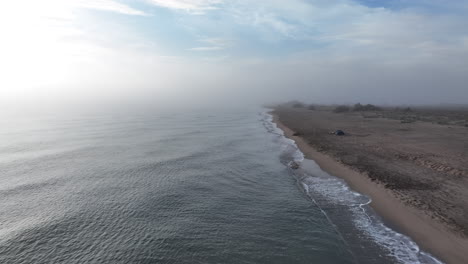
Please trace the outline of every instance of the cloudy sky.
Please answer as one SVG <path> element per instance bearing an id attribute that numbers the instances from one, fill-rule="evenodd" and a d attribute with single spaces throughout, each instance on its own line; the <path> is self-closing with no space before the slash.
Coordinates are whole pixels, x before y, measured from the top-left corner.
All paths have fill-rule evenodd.
<path id="1" fill-rule="evenodd" d="M 90 102 L 131 100 L 163 103 L 174 102 L 235 102 L 258 103 L 298 98 L 305 101 L 329 103 L 364 102 L 393 104 L 420 103 L 468 103 L 468 0 L 124 0 L 4 0 L 0 5 L 0 102 L 5 103 L 68 101 L 83 101 Z"/>

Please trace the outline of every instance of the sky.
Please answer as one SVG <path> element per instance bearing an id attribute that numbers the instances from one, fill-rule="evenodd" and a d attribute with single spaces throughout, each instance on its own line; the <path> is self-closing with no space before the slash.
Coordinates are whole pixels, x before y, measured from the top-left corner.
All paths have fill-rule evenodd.
<path id="1" fill-rule="evenodd" d="M 70 103 L 106 103 L 142 102 L 152 104 L 256 104 L 297 99 L 307 102 L 327 103 L 425 104 L 468 103 L 468 0 L 226 0 L 5 0 L 0 3 L 0 104 L 47 104 L 55 102 Z"/>

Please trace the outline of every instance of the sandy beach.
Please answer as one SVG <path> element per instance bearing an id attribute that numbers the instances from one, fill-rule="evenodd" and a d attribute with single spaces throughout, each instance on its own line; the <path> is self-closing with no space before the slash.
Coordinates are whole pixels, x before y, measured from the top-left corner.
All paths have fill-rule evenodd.
<path id="1" fill-rule="evenodd" d="M 343 178 L 354 190 L 372 197 L 371 205 L 390 227 L 409 236 L 417 242 L 420 247 L 447 263 L 468 263 L 468 191 L 468 162 L 468 128 L 463 126 L 435 124 L 430 122 L 405 122 L 379 117 L 368 118 L 360 112 L 337 113 L 327 110 L 309 110 L 305 108 L 277 107 L 272 113 L 277 124 L 285 133 L 287 137 L 294 139 L 307 158 L 315 160 L 322 169 L 333 175 Z M 345 130 L 346 136 L 336 136 L 329 133 L 338 129 Z"/>

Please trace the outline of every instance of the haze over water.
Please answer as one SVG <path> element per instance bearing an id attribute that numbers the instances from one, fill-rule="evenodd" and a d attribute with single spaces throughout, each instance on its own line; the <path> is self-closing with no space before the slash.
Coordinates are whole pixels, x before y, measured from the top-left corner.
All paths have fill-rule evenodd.
<path id="1" fill-rule="evenodd" d="M 341 180 L 322 171 L 314 161 L 305 159 L 292 140 L 286 139 L 259 105 L 299 100 L 307 104 L 373 104 L 382 106 L 465 105 L 468 100 L 466 85 L 468 68 L 468 0 L 448 1 L 434 0 L 76 0 L 3 0 L 0 7 L 0 263 L 334 263 L 439 263 L 410 239 L 387 227 L 369 207 L 370 199 L 353 191 Z M 292 160 L 302 164 L 296 171 L 290 168 Z M 155 111 L 154 107 L 179 109 Z"/>
<path id="2" fill-rule="evenodd" d="M 151 112 L 119 112 L 82 115 L 74 114 L 60 114 L 3 118 L 0 134 L 0 263 L 407 263 L 422 256 L 404 240 L 395 240 L 393 234 L 384 234 L 381 240 L 369 235 L 369 231 L 352 223 L 360 220 L 350 205 L 332 200 L 335 188 L 353 194 L 339 183 L 327 184 L 332 198 L 324 198 L 322 192 L 304 187 L 305 179 L 327 179 L 294 172 L 285 165 L 301 156 L 293 144 L 282 137 L 261 109 L 247 110 Z M 325 187 L 318 182 L 314 188 Z"/>

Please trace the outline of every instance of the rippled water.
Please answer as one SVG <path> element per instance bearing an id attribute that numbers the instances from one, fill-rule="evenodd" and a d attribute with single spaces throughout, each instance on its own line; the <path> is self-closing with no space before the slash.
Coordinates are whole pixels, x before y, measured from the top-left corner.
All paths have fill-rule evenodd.
<path id="1" fill-rule="evenodd" d="M 378 218 L 370 213 L 364 213 L 366 198 L 352 192 L 340 181 L 324 173 L 312 162 L 299 171 L 290 170 L 286 164 L 293 160 L 302 160 L 301 152 L 276 129 L 269 116 L 258 111 L 196 111 L 95 114 L 43 115 L 36 117 L 2 118 L 0 132 L 0 263 L 399 263 L 415 263 L 433 260 L 420 252 L 413 242 L 381 225 Z M 339 200 L 343 195 L 350 195 L 351 199 Z M 368 223 L 363 220 L 363 216 L 371 217 Z"/>

